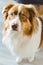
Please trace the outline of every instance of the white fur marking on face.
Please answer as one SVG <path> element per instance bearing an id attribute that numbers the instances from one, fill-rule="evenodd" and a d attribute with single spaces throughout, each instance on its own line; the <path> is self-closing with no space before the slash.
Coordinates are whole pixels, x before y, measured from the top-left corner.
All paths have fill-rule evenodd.
<path id="1" fill-rule="evenodd" d="M 12 20 L 11 21 L 10 27 L 15 24 L 18 24 L 20 20 L 19 19 L 18 14 L 17 17 L 16 17 Z"/>
<path id="2" fill-rule="evenodd" d="M 21 25 L 20 20 L 18 15 L 12 20 L 11 21 L 10 26 L 10 30 L 12 30 L 12 25 L 17 24 L 18 24 L 18 30 L 21 31 Z"/>
<path id="3" fill-rule="evenodd" d="M 17 15 L 12 21 L 11 24 L 18 24 L 19 19 Z"/>
<path id="4" fill-rule="evenodd" d="M 22 9 L 22 6 L 19 6 L 18 9 L 18 13 L 20 13 Z"/>

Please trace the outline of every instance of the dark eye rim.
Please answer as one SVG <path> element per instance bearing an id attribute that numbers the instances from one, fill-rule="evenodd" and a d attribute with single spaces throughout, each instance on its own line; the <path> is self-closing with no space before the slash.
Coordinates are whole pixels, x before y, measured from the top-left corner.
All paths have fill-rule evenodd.
<path id="1" fill-rule="evenodd" d="M 10 14 L 13 16 L 13 13 Z"/>
<path id="2" fill-rule="evenodd" d="M 26 15 L 22 14 L 23 17 L 29 19 Z"/>
<path id="3" fill-rule="evenodd" d="M 18 11 L 15 11 L 14 14 L 17 15 Z"/>
<path id="4" fill-rule="evenodd" d="M 14 15 L 12 14 L 17 15 L 17 11 L 14 12 L 9 15 L 13 15 L 12 16 Z"/>
<path id="5" fill-rule="evenodd" d="M 23 18 L 27 18 L 23 13 L 22 16 Z"/>

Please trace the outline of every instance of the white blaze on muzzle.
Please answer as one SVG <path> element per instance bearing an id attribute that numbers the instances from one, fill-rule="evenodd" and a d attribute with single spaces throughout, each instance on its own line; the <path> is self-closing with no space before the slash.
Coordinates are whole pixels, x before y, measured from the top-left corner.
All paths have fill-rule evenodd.
<path id="1" fill-rule="evenodd" d="M 17 23 L 18 27 L 18 30 L 20 30 L 21 26 L 21 21 L 20 23 L 19 15 L 17 15 L 11 22 L 10 26 L 10 30 L 12 30 L 12 25 L 16 25 Z"/>

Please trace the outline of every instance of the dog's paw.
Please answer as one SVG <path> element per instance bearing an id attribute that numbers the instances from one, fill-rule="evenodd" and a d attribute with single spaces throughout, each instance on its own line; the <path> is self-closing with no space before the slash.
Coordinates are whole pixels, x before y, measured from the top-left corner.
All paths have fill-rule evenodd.
<path id="1" fill-rule="evenodd" d="M 17 56 L 16 63 L 20 64 L 22 62 L 22 58 L 18 57 Z"/>
<path id="2" fill-rule="evenodd" d="M 34 61 L 34 56 L 33 56 L 29 58 L 28 61 L 30 62 Z"/>

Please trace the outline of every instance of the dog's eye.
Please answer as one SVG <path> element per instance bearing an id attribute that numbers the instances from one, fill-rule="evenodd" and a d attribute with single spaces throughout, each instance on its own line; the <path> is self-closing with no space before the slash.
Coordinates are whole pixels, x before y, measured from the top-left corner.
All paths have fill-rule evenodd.
<path id="1" fill-rule="evenodd" d="M 25 20 L 26 18 L 26 17 L 23 13 L 22 16 Z"/>
<path id="2" fill-rule="evenodd" d="M 11 13 L 11 16 L 13 16 L 13 13 Z"/>
<path id="3" fill-rule="evenodd" d="M 15 11 L 14 14 L 17 15 L 17 11 Z"/>
<path id="4" fill-rule="evenodd" d="M 10 16 L 17 15 L 17 11 L 16 11 L 10 14 L 12 15 Z"/>

